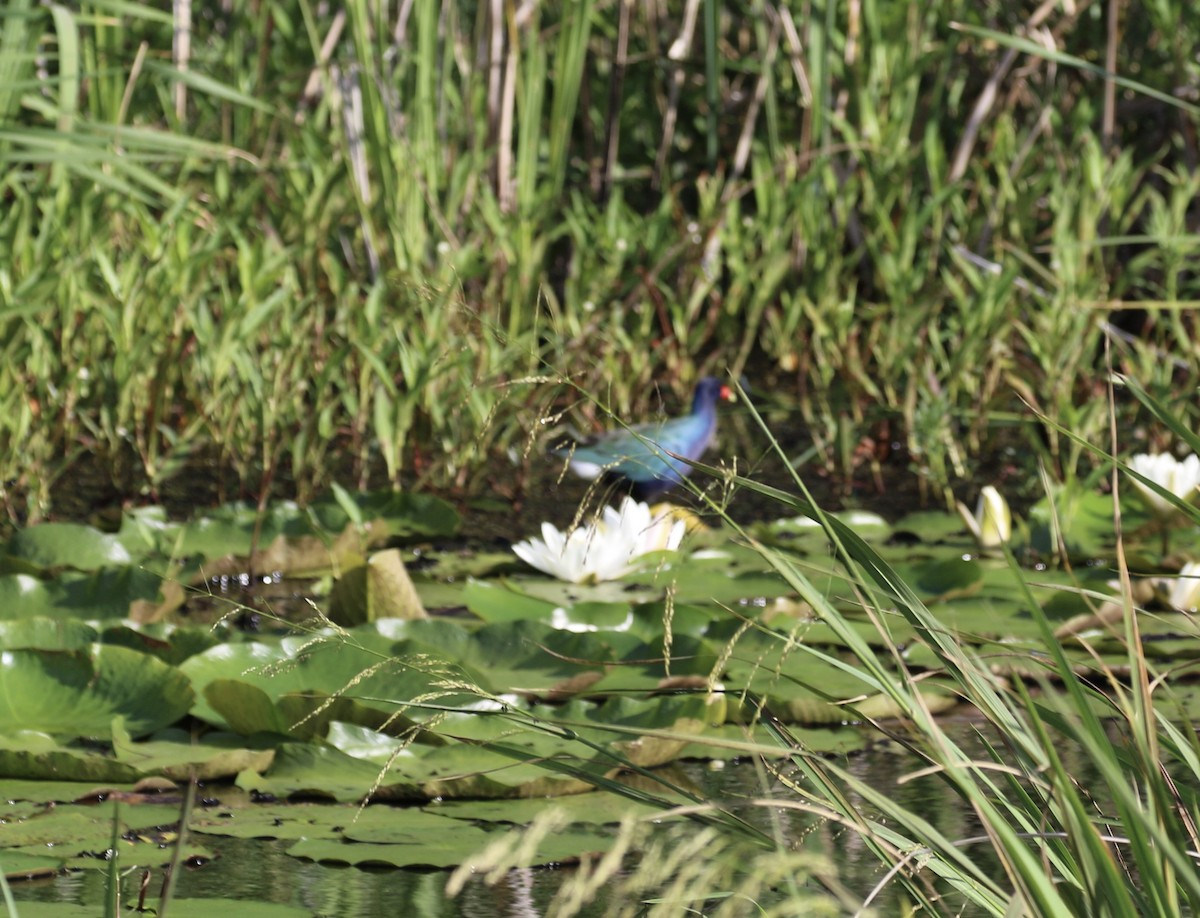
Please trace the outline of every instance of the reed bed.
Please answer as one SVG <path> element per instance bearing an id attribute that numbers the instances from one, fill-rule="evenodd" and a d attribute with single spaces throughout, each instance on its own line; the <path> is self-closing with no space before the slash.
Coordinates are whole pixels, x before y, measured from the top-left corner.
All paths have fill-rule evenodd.
<path id="1" fill-rule="evenodd" d="M 658 380 L 684 395 L 703 372 L 747 373 L 813 438 L 815 463 L 844 476 L 888 458 L 857 447 L 870 441 L 902 443 L 898 461 L 938 493 L 1016 429 L 1016 443 L 1068 478 L 1092 468 L 1090 457 L 1053 425 L 1093 441 L 1106 427 L 1097 394 L 1104 354 L 1195 424 L 1195 218 L 1200 29 L 1183 0 L 1123 4 L 767 2 L 368 3 L 174 4 L 173 13 L 145 4 L 97 0 L 72 8 L 15 0 L 0 15 L 0 485 L 9 518 L 30 521 L 48 513 L 68 474 L 91 456 L 122 491 L 156 493 L 200 456 L 229 470 L 232 489 L 260 496 L 371 476 L 477 492 L 496 483 L 520 490 L 528 436 L 568 402 L 567 389 L 545 381 L 565 372 L 626 415 L 648 410 Z M 1028 423 L 1027 403 L 1053 423 Z"/>

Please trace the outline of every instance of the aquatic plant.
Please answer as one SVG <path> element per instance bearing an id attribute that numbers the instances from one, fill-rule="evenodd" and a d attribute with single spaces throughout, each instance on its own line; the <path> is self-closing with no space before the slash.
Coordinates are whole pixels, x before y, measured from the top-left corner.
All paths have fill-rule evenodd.
<path id="1" fill-rule="evenodd" d="M 654 507 L 625 497 L 618 508 L 606 506 L 596 518 L 563 532 L 549 522 L 541 524 L 542 537 L 521 541 L 513 545 L 513 551 L 529 565 L 564 581 L 575 583 L 595 583 L 620 578 L 640 568 L 644 562 L 644 556 L 657 552 L 678 550 L 688 525 L 685 520 L 675 518 L 661 505 Z"/>
<path id="2" fill-rule="evenodd" d="M 981 491 L 973 515 L 961 501 L 956 505 L 960 515 L 979 544 L 982 549 L 995 549 L 1012 539 L 1012 519 L 1010 510 L 1006 500 L 994 486 L 985 486 Z"/>
<path id="3" fill-rule="evenodd" d="M 1200 489 L 1200 457 L 1193 453 L 1181 460 L 1169 453 L 1139 454 L 1131 457 L 1128 463 L 1130 469 L 1140 477 L 1131 478 L 1139 493 L 1153 512 L 1160 517 L 1169 517 L 1177 513 L 1177 506 L 1165 498 L 1160 492 L 1149 485 L 1147 481 L 1168 492 L 1180 501 L 1189 502 L 1196 498 Z"/>
<path id="4" fill-rule="evenodd" d="M 1165 591 L 1167 602 L 1172 608 L 1183 612 L 1192 613 L 1200 611 L 1200 562 L 1191 561 L 1184 564 L 1177 575 L 1170 577 L 1158 578 L 1155 584 Z"/>

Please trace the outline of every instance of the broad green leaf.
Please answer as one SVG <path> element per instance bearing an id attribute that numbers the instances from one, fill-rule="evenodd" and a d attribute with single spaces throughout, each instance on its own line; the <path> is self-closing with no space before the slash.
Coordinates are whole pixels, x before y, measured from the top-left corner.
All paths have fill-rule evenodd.
<path id="1" fill-rule="evenodd" d="M 224 914 L 235 914 L 240 918 L 310 918 L 312 911 L 308 908 L 277 903 L 252 901 L 245 899 L 228 899 L 217 897 L 189 898 L 175 897 L 169 901 L 169 914 L 175 918 L 211 918 L 215 915 Z M 147 897 L 146 904 L 147 911 L 154 910 L 159 913 L 163 910 L 161 900 Z"/>
<path id="2" fill-rule="evenodd" d="M 916 588 L 930 597 L 930 601 L 945 602 L 962 598 L 978 592 L 982 586 L 983 572 L 977 561 L 961 558 L 951 558 L 927 563 L 915 568 L 911 581 Z"/>
<path id="3" fill-rule="evenodd" d="M 32 730 L 80 736 L 109 737 L 114 717 L 124 716 L 127 729 L 134 735 L 141 735 L 172 723 L 188 712 L 194 695 L 186 677 L 178 670 L 151 657 L 120 647 L 99 644 L 76 651 L 11 650 L 0 655 L 0 721 L 10 730 Z"/>
<path id="4" fill-rule="evenodd" d="M 370 630 L 356 631 L 349 640 L 328 636 L 322 641 L 253 642 L 221 645 L 189 658 L 180 667 L 199 692 L 193 714 L 216 725 L 229 726 L 223 714 L 214 707 L 207 695 L 208 685 L 224 679 L 217 698 L 224 712 L 248 718 L 243 727 L 276 730 L 290 727 L 323 705 L 333 695 L 345 702 L 328 710 L 330 718 L 347 719 L 354 710 L 371 723 L 396 715 L 424 716 L 419 709 L 408 709 L 408 703 L 419 698 L 449 705 L 475 697 L 459 689 L 438 690 L 436 683 L 465 677 L 461 667 L 419 652 L 409 655 L 393 652 L 394 642 Z M 257 693 L 246 692 L 245 705 L 256 714 L 234 714 L 240 702 L 237 682 L 257 689 Z M 289 710 L 263 708 L 264 698 L 276 705 L 290 695 Z M 400 716 L 397 729 L 407 722 Z M 359 708 L 348 708 L 345 703 L 355 703 Z M 371 710 L 369 715 L 360 712 L 361 707 Z"/>
<path id="5" fill-rule="evenodd" d="M 45 523 L 16 532 L 10 541 L 8 549 L 10 554 L 44 569 L 67 568 L 90 571 L 106 566 L 127 565 L 133 561 L 128 549 L 116 535 L 101 532 L 91 527 L 74 523 Z"/>
<path id="6" fill-rule="evenodd" d="M 368 843 L 356 837 L 357 826 L 349 826 L 344 834 L 354 844 L 316 839 L 305 839 L 288 848 L 289 855 L 317 861 L 359 866 L 424 867 L 452 867 L 467 860 L 506 832 L 486 829 L 447 819 L 436 822 L 428 814 L 410 815 L 403 810 L 383 815 L 380 807 L 371 807 L 363 814 L 381 813 L 362 828 L 362 832 L 380 840 Z M 527 859 L 529 866 L 554 863 L 604 851 L 611 847 L 611 835 L 592 829 L 573 827 L 552 833 L 543 838 Z M 380 825 L 386 819 L 392 826 Z"/>
<path id="7" fill-rule="evenodd" d="M 392 549 L 375 553 L 363 564 L 346 571 L 338 578 L 330 595 L 328 615 L 332 621 L 345 626 L 351 626 L 385 618 L 416 619 L 428 617 L 398 550 Z"/>
<path id="8" fill-rule="evenodd" d="M 65 862 L 63 859 L 45 855 L 9 852 L 0 854 L 0 872 L 6 879 L 13 880 L 26 879 L 56 873 L 61 870 Z M 22 903 L 19 914 L 37 916 L 37 911 L 26 907 L 31 903 Z M 70 914 L 65 912 L 55 912 L 46 908 L 41 914 L 48 916 Z M 54 907 L 58 903 L 33 903 L 37 905 Z M 85 914 L 82 910 L 79 914 Z"/>
<path id="9" fill-rule="evenodd" d="M 97 641 L 98 634 L 95 628 L 83 622 L 66 619 L 33 617 L 9 621 L 0 621 L 0 650 L 26 649 L 79 651 Z"/>
<path id="10" fill-rule="evenodd" d="M 63 572 L 46 581 L 23 574 L 0 576 L 0 620 L 13 620 L 40 616 L 59 619 L 76 618 L 92 620 L 122 618 L 129 615 L 132 604 L 140 600 L 152 600 L 158 597 L 161 580 L 150 571 L 129 565 L 98 570 L 90 573 Z"/>
<path id="11" fill-rule="evenodd" d="M 130 765 L 145 775 L 161 775 L 183 783 L 193 778 L 201 782 L 235 778 L 237 774 L 248 768 L 261 771 L 268 768 L 275 753 L 265 741 L 251 746 L 244 737 L 214 731 L 197 736 L 179 729 L 163 730 L 142 741 L 133 741 L 124 729 L 117 725 L 113 729 L 113 755 L 117 761 Z"/>
<path id="12" fill-rule="evenodd" d="M 40 779 L 48 781 L 109 782 L 132 782 L 143 776 L 135 767 L 117 761 L 106 754 L 89 748 L 66 744 L 46 734 L 29 731 L 16 731 L 0 735 L 0 777 L 7 779 Z M 10 799 L 17 799 L 17 789 L 5 781 L 5 794 Z"/>

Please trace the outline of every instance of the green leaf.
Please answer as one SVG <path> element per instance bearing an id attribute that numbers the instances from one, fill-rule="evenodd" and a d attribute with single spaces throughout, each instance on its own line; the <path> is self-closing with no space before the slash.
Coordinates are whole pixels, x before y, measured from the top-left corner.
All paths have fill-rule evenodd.
<path id="1" fill-rule="evenodd" d="M 505 834 L 505 830 L 495 831 L 422 812 L 376 806 L 367 809 L 360 818 L 343 832 L 346 841 L 307 839 L 299 841 L 288 849 L 289 855 L 322 862 L 366 866 L 412 867 L 417 866 L 445 868 L 462 863 Z M 528 866 L 554 863 L 608 850 L 612 843 L 611 834 L 593 829 L 573 827 L 546 835 L 525 859 Z"/>
<path id="2" fill-rule="evenodd" d="M 48 856 L 14 852 L 0 853 L 0 872 L 6 879 L 13 880 L 25 879 L 57 873 L 65 863 L 64 859 Z M 39 903 L 47 907 L 42 913 L 48 917 L 65 914 L 52 910 L 58 903 Z M 28 908 L 29 903 L 23 902 L 20 908 L 20 915 L 36 915 L 36 911 Z M 86 914 L 91 918 L 91 913 Z"/>
<path id="3" fill-rule="evenodd" d="M 44 733 L 14 732 L 10 734 L 0 734 L 0 777 L 11 779 L 40 779 L 46 781 L 115 782 L 125 783 L 134 781 L 143 776 L 137 769 L 93 750 L 66 745 Z M 7 782 L 4 790 L 9 799 L 15 799 L 16 790 Z"/>
<path id="4" fill-rule="evenodd" d="M 392 549 L 372 554 L 366 563 L 347 570 L 336 581 L 329 600 L 329 617 L 333 622 L 346 626 L 352 626 L 384 618 L 417 619 L 428 617 L 398 550 Z"/>
<path id="5" fill-rule="evenodd" d="M 147 734 L 182 717 L 193 704 L 193 691 L 186 677 L 177 669 L 145 655 L 122 647 L 96 644 L 77 651 L 13 650 L 0 654 L 0 720 L 9 730 L 31 730 L 82 736 L 109 737 L 114 717 L 123 716 L 131 734 Z"/>
<path id="6" fill-rule="evenodd" d="M 94 627 L 83 622 L 69 619 L 58 619 L 39 617 L 32 617 L 11 621 L 0 621 L 0 649 L 6 650 L 23 649 L 70 651 L 82 650 L 97 641 L 98 633 Z"/>
<path id="7" fill-rule="evenodd" d="M 130 566 L 100 569 L 91 573 L 63 572 L 46 581 L 23 574 L 0 575 L 0 619 L 20 619 L 41 616 L 58 619 L 73 618 L 102 619 L 123 618 L 129 615 L 132 605 L 141 600 L 153 600 L 159 596 L 160 578 L 149 571 Z"/>
<path id="8" fill-rule="evenodd" d="M 74 523 L 46 523 L 18 531 L 10 541 L 8 551 L 14 556 L 44 569 L 67 568 L 90 571 L 106 566 L 131 564 L 133 560 L 127 548 L 118 536 L 100 531 L 88 526 Z"/>
<path id="9" fill-rule="evenodd" d="M 273 747 L 264 742 L 252 747 L 244 737 L 213 731 L 197 736 L 183 730 L 169 729 L 155 734 L 146 740 L 135 742 L 118 723 L 113 730 L 113 755 L 116 760 L 137 769 L 142 775 L 161 775 L 183 783 L 193 778 L 202 782 L 236 778 L 237 774 L 249 768 L 261 771 L 269 767 L 274 755 Z"/>
<path id="10" fill-rule="evenodd" d="M 912 584 L 930 597 L 930 601 L 944 602 L 965 597 L 979 591 L 983 583 L 983 572 L 978 562 L 970 559 L 952 558 L 925 563 L 915 568 Z"/>

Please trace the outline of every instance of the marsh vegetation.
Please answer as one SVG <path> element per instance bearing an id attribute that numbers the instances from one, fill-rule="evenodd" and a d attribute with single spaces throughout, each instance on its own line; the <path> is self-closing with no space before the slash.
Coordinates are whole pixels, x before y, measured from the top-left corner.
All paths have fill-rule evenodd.
<path id="1" fill-rule="evenodd" d="M 541 909 L 648 913 L 916 909 L 922 913 L 1168 915 L 1198 911 L 1195 566 L 1200 559 L 1194 452 L 1200 366 L 1195 341 L 1200 23 L 1183 0 L 1097 4 L 663 2 L 242 4 L 153 6 L 97 0 L 73 8 L 12 0 L 0 15 L 0 498 L 5 514 L 0 572 L 0 769 L 8 801 L 0 861 L 8 877 L 95 870 L 108 915 L 138 899 L 134 867 L 204 862 L 221 837 L 266 838 L 293 860 L 435 868 L 439 890 L 459 888 L 466 871 L 508 882 L 528 865 L 580 860 Z M 608 493 L 561 486 L 543 447 L 569 427 L 585 433 L 677 413 L 700 378 L 748 384 L 716 447 L 677 492 L 690 511 L 664 519 L 664 537 L 603 566 L 542 565 L 573 584 L 530 571 L 506 545 L 461 538 L 499 506 L 507 543 L 536 534 L 512 509 L 534 495 L 567 546 L 640 536 L 603 514 Z M 754 761 L 764 797 L 727 801 L 673 762 Z M 892 787 L 864 779 L 856 755 L 884 735 L 913 758 Z M 838 845 L 866 852 L 881 866 L 873 884 L 839 876 Z M 910 779 L 938 784 L 956 805 L 932 811 L 902 790 Z M 20 886 L 5 892 L 9 915 L 37 913 Z M 914 495 L 909 507 L 870 514 L 897 487 Z M 169 881 L 160 892 L 168 911 L 194 906 Z M 824 480 L 839 512 L 823 511 L 807 484 Z M 947 713 L 970 714 L 979 736 L 947 728 Z M 310 899 L 260 904 L 313 913 Z"/>

